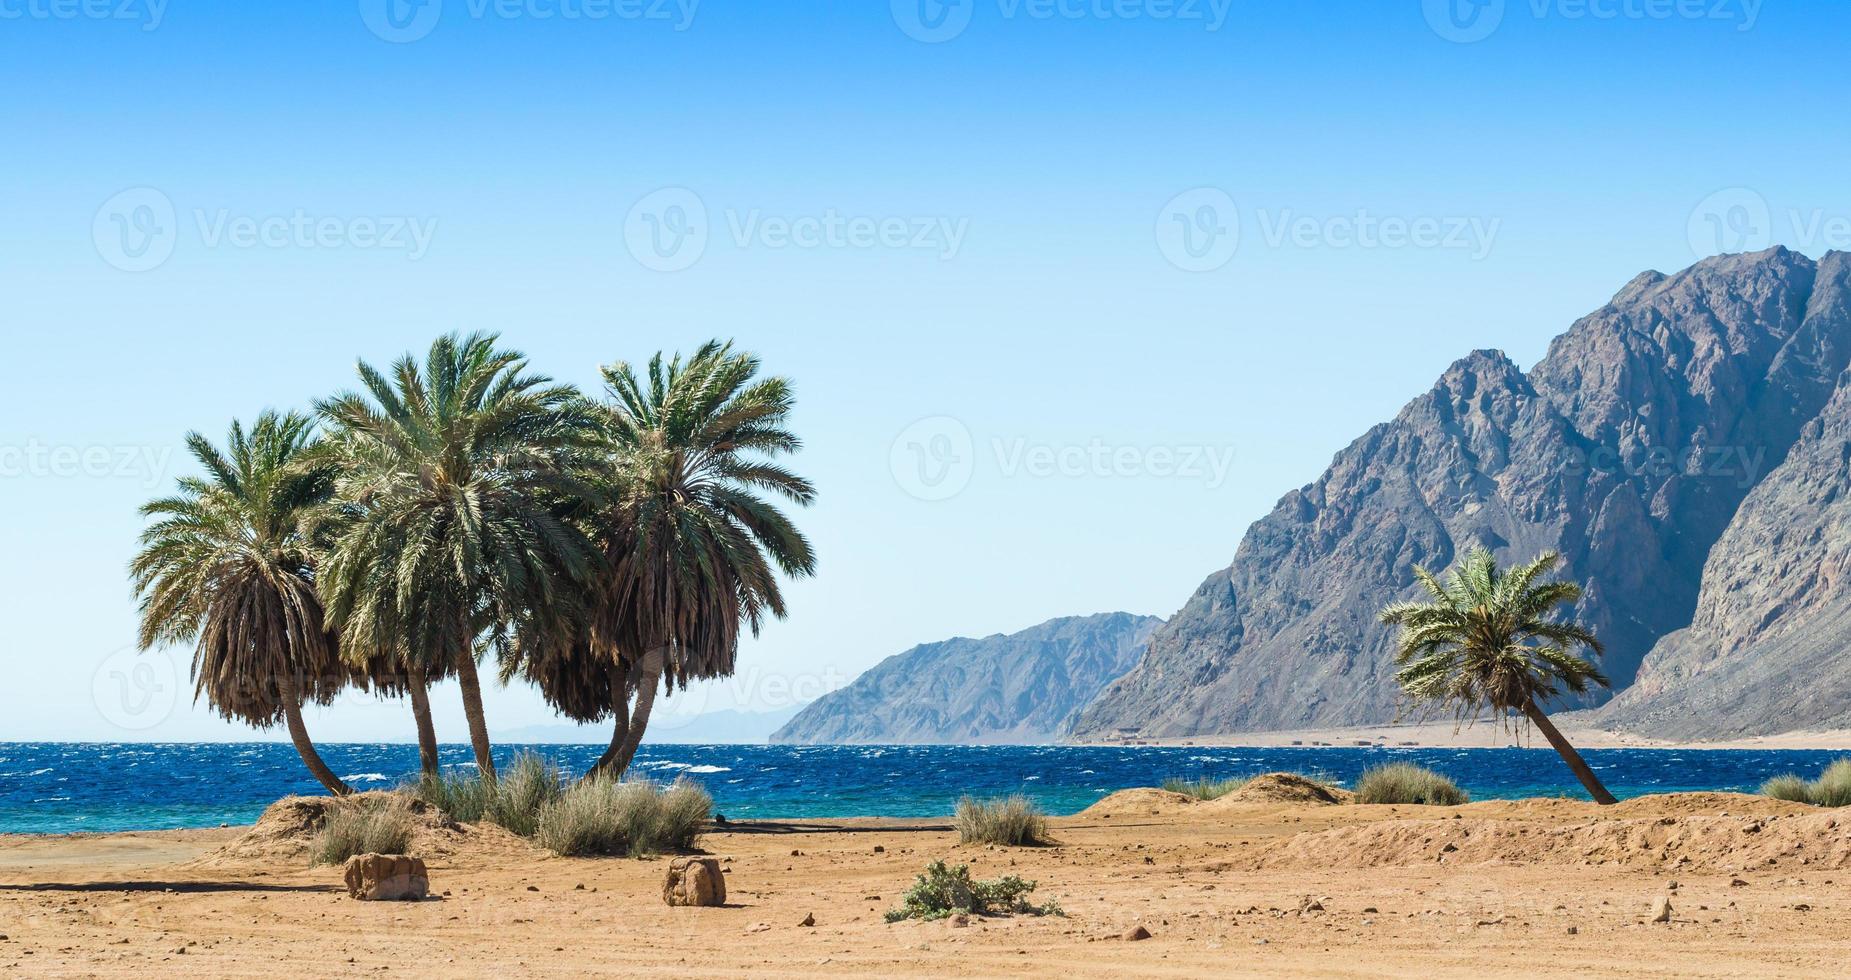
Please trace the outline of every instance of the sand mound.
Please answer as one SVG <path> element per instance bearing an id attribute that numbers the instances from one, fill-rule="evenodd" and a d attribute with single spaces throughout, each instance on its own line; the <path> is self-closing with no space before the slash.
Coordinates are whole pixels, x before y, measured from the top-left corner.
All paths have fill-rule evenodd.
<path id="1" fill-rule="evenodd" d="M 1276 772 L 1256 776 L 1240 789 L 1216 800 L 1216 804 L 1246 804 L 1289 803 L 1323 805 L 1331 805 L 1350 802 L 1353 796 L 1347 791 L 1326 785 L 1293 773 Z"/>
<path id="2" fill-rule="evenodd" d="M 215 867 L 256 864 L 301 864 L 307 862 L 309 849 L 331 812 L 338 808 L 377 805 L 394 801 L 398 794 L 375 790 L 343 798 L 295 796 L 283 798 L 267 808 L 257 822 L 242 835 L 196 861 L 195 865 Z M 496 826 L 459 824 L 438 809 L 414 798 L 406 802 L 415 822 L 409 852 L 428 860 L 449 858 L 461 852 L 532 852 L 526 841 Z"/>
<path id="3" fill-rule="evenodd" d="M 1134 788 L 1114 792 L 1082 811 L 1078 817 L 1105 818 L 1129 816 L 1157 816 L 1176 813 L 1196 805 L 1199 801 L 1184 794 L 1153 788 Z"/>
<path id="4" fill-rule="evenodd" d="M 1768 814 L 1742 813 L 1742 797 L 1732 797 L 1729 817 L 1703 809 L 1718 807 L 1718 801 L 1659 798 L 1657 805 L 1638 801 L 1628 814 L 1615 807 L 1600 809 L 1601 816 L 1564 822 L 1516 817 L 1389 821 L 1297 836 L 1282 842 L 1257 860 L 1256 868 L 1362 868 L 1427 864 L 1577 864 L 1730 872 L 1804 865 L 1813 870 L 1851 869 L 1851 836 L 1845 832 L 1845 818 L 1815 809 Z"/>

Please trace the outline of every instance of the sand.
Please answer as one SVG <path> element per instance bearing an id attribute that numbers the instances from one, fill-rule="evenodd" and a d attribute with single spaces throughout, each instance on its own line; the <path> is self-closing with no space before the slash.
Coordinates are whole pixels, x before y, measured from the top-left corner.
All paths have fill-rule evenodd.
<path id="1" fill-rule="evenodd" d="M 1128 792 L 1054 825 L 1057 847 L 998 849 L 961 845 L 943 821 L 738 822 L 703 839 L 703 850 L 728 860 L 729 907 L 669 909 L 659 895 L 668 860 L 550 858 L 494 828 L 430 826 L 420 836 L 439 897 L 417 904 L 360 903 L 345 897 L 338 868 L 308 869 L 289 836 L 247 829 L 0 840 L 0 975 L 168 976 L 417 975 L 460 976 L 1206 976 L 1841 976 L 1851 932 L 1851 815 L 1725 793 L 1647 797 L 1605 809 L 1565 800 L 1503 801 L 1448 808 L 1234 800 L 1201 801 L 1148 789 Z M 1068 916 L 885 924 L 882 914 L 928 859 L 970 863 L 979 876 L 1018 874 L 1041 882 L 1036 898 L 1058 898 Z M 1650 922 L 1659 898 L 1672 904 L 1670 922 Z M 1140 925 L 1153 935 L 1140 942 L 1121 938 Z"/>

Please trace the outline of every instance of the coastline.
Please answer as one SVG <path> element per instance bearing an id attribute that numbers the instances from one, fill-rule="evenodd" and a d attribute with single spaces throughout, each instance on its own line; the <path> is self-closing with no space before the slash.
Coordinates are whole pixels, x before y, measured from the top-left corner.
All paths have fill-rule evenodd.
<path id="1" fill-rule="evenodd" d="M 1510 729 L 1494 721 L 1482 720 L 1475 724 L 1456 728 L 1451 721 L 1266 732 L 1240 733 L 1185 737 L 1093 739 L 1063 743 L 1073 745 L 1148 747 L 1351 748 L 1374 747 L 1435 748 L 1549 748 L 1540 735 L 1526 726 Z M 1742 750 L 1851 750 L 1851 730 L 1801 731 L 1709 741 L 1665 740 L 1615 730 L 1560 724 L 1563 735 L 1579 749 Z"/>

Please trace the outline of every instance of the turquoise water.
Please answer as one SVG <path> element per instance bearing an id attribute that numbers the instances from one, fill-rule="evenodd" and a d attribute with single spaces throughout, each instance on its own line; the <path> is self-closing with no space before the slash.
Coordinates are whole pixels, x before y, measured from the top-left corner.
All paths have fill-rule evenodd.
<path id="1" fill-rule="evenodd" d="M 635 771 L 661 779 L 684 777 L 702 782 L 728 817 L 945 816 L 962 794 L 1028 793 L 1052 814 L 1074 813 L 1116 789 L 1155 785 L 1166 777 L 1232 776 L 1279 770 L 1303 772 L 1347 784 L 1366 768 L 1400 758 L 1443 771 L 1479 799 L 1585 795 L 1556 754 L 1546 749 L 1252 748 L 1187 747 L 709 746 L 650 745 L 640 752 Z M 0 833 L 44 833 L 202 827 L 253 822 L 267 804 L 289 793 L 320 793 L 290 745 L 272 743 L 147 745 L 0 743 Z M 1788 771 L 1815 777 L 1837 753 L 1819 751 L 1675 750 L 1609 749 L 1584 753 L 1616 796 L 1691 790 L 1753 791 L 1765 778 Z M 397 786 L 418 764 L 414 745 L 331 744 L 319 747 L 332 768 L 360 789 Z M 577 772 L 596 760 L 602 746 L 529 746 Z M 444 765 L 465 768 L 472 757 L 466 745 L 444 746 Z M 497 758 L 514 754 L 521 746 L 500 746 Z"/>

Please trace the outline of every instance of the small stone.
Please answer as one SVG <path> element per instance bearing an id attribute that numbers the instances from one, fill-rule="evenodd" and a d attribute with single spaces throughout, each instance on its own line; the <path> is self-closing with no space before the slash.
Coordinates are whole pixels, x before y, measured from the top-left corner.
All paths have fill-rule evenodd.
<path id="1" fill-rule="evenodd" d="M 954 928 L 965 928 L 969 926 L 970 920 L 968 914 L 959 914 L 952 916 L 949 920 L 949 925 Z"/>
<path id="2" fill-rule="evenodd" d="M 1317 912 L 1325 911 L 1325 907 L 1318 899 L 1307 896 L 1301 900 L 1298 911 L 1302 915 Z"/>
<path id="3" fill-rule="evenodd" d="M 539 888 L 533 885 L 529 885 L 526 887 L 526 891 L 531 892 L 538 892 Z"/>
<path id="4" fill-rule="evenodd" d="M 762 922 L 758 922 L 746 927 L 745 932 L 749 934 L 768 931 L 772 928 L 770 924 Z"/>
<path id="5" fill-rule="evenodd" d="M 1571 926 L 1566 927 L 1566 934 L 1571 935 L 1577 935 L 1579 931 L 1577 926 Z"/>
<path id="6" fill-rule="evenodd" d="M 418 901 L 429 896 L 428 873 L 423 859 L 401 855 L 363 854 L 350 857 L 344 866 L 344 880 L 350 897 L 364 901 Z"/>
<path id="7" fill-rule="evenodd" d="M 1671 918 L 1673 909 L 1668 897 L 1660 897 L 1655 900 L 1653 907 L 1652 922 L 1657 923 L 1668 923 Z"/>
<path id="8" fill-rule="evenodd" d="M 1141 941 L 1153 937 L 1146 927 L 1139 925 L 1133 928 L 1124 934 L 1123 939 L 1126 941 Z"/>
<path id="9" fill-rule="evenodd" d="M 886 849 L 881 845 L 875 845 L 873 848 L 873 853 L 880 854 L 885 853 Z"/>
<path id="10" fill-rule="evenodd" d="M 801 927 L 809 928 L 814 927 L 816 923 L 813 913 L 807 915 L 797 924 Z"/>

